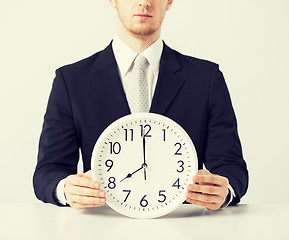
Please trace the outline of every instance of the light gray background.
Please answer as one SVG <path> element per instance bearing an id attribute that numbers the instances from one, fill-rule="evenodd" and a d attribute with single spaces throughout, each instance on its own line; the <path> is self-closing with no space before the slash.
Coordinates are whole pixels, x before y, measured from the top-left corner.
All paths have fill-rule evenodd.
<path id="1" fill-rule="evenodd" d="M 289 193 L 288 187 L 289 149 L 288 145 L 289 127 L 288 99 L 289 79 L 289 0 L 201 0 L 175 0 L 174 5 L 168 13 L 163 26 L 162 37 L 169 46 L 185 54 L 213 61 L 219 63 L 227 82 L 237 117 L 240 137 L 242 142 L 244 155 L 250 174 L 250 186 L 247 194 L 243 199 L 242 203 L 289 203 Z M 8 1 L 0 0 L 0 78 L 1 82 L 0 95 L 1 122 L 0 127 L 0 141 L 1 155 L 0 166 L 1 172 L 0 176 L 1 202 L 26 202 L 37 201 L 34 195 L 32 185 L 32 176 L 36 164 L 38 143 L 48 98 L 51 89 L 55 69 L 89 56 L 105 47 L 114 36 L 115 28 L 115 11 L 110 8 L 107 0 L 12 0 Z"/>

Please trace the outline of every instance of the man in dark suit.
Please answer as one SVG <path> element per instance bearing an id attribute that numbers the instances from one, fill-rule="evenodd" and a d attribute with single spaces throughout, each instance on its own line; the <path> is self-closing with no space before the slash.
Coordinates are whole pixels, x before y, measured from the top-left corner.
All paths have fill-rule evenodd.
<path id="1" fill-rule="evenodd" d="M 211 210 L 215 210 L 230 204 L 237 204 L 246 192 L 248 184 L 248 172 L 242 156 L 242 152 L 237 130 L 237 125 L 229 94 L 222 74 L 217 64 L 183 55 L 167 47 L 160 38 L 161 25 L 166 12 L 171 6 L 174 0 L 109 0 L 111 5 L 118 12 L 117 35 L 107 48 L 81 61 L 61 68 L 57 70 L 48 104 L 39 145 L 38 161 L 33 180 L 35 194 L 40 200 L 61 206 L 66 205 L 79 209 L 104 205 L 106 200 L 104 191 L 100 190 L 100 184 L 92 180 L 90 172 L 90 164 L 93 147 L 99 136 L 105 128 L 115 120 L 132 112 L 132 102 L 129 98 L 128 81 L 132 72 L 132 67 L 137 56 L 142 55 L 147 61 L 148 100 L 150 105 L 150 112 L 158 113 L 167 116 L 181 125 L 187 132 L 193 141 L 197 152 L 199 163 L 199 171 L 187 188 L 187 202 L 205 207 Z M 83 160 L 84 174 L 77 174 L 77 166 L 80 148 Z M 207 169 L 202 169 L 204 164 Z"/>

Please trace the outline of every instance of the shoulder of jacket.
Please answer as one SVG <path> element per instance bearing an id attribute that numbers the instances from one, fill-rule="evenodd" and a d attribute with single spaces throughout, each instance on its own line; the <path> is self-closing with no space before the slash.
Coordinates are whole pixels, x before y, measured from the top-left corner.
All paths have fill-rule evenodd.
<path id="1" fill-rule="evenodd" d="M 175 50 L 173 50 L 176 56 L 182 64 L 189 65 L 202 69 L 203 68 L 208 70 L 209 69 L 214 69 L 219 67 L 220 66 L 216 63 L 212 61 L 195 57 L 187 55 L 185 55 Z"/>

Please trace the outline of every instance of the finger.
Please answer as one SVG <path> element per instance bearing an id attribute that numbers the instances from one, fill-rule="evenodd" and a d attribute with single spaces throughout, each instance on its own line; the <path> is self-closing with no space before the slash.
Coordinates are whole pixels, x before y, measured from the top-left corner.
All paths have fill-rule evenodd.
<path id="1" fill-rule="evenodd" d="M 186 195 L 187 198 L 191 200 L 200 201 L 208 203 L 208 202 L 213 203 L 220 203 L 221 201 L 220 196 L 216 195 L 203 194 L 199 193 L 191 192 L 187 192 Z"/>
<path id="2" fill-rule="evenodd" d="M 94 207 L 99 207 L 103 205 L 88 205 L 77 203 L 71 203 L 70 206 L 75 209 L 80 210 L 81 210 L 85 208 Z"/>
<path id="3" fill-rule="evenodd" d="M 70 206 L 74 209 L 78 210 L 82 210 L 84 207 L 85 209 L 84 205 L 83 205 L 79 203 L 69 203 Z"/>
<path id="4" fill-rule="evenodd" d="M 201 184 L 211 184 L 219 186 L 228 186 L 228 179 L 224 177 L 218 175 L 212 174 L 208 175 L 196 175 L 193 177 L 193 181 Z"/>
<path id="5" fill-rule="evenodd" d="M 93 207 L 100 207 L 104 205 L 106 203 L 104 202 L 105 203 L 95 204 L 84 204 L 76 202 L 68 202 L 69 205 L 73 208 L 79 210 L 86 208 Z"/>
<path id="6" fill-rule="evenodd" d="M 95 189 L 99 189 L 100 185 L 98 182 L 94 181 L 91 179 L 87 177 L 83 177 L 82 175 L 71 175 L 66 178 L 66 184 L 68 184 L 78 186 L 90 188 Z"/>
<path id="7" fill-rule="evenodd" d="M 220 205 L 215 203 L 210 203 L 210 202 L 208 203 L 196 200 L 188 199 L 186 201 L 192 204 L 194 204 L 205 207 L 209 210 L 218 210 L 220 207 Z"/>
<path id="8" fill-rule="evenodd" d="M 100 197 L 105 197 L 105 192 L 101 190 L 94 189 L 83 187 L 81 187 L 73 185 L 68 185 L 67 188 L 67 192 L 71 193 L 70 194 L 83 196 Z"/>
<path id="9" fill-rule="evenodd" d="M 106 201 L 106 199 L 104 198 L 95 197 L 91 197 L 75 195 L 71 194 L 72 195 L 69 195 L 67 200 L 68 200 L 69 203 L 78 203 L 84 205 L 104 205 Z"/>
<path id="10" fill-rule="evenodd" d="M 192 184 L 188 184 L 187 189 L 189 191 L 202 193 L 206 194 L 217 195 L 221 194 L 222 190 L 223 189 L 218 186 L 208 185 Z"/>

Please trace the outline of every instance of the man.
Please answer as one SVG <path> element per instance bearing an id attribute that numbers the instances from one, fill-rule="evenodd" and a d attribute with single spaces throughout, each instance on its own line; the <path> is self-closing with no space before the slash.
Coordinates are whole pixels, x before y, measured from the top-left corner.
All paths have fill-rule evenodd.
<path id="1" fill-rule="evenodd" d="M 245 193 L 248 185 L 248 175 L 246 164 L 243 159 L 241 147 L 237 132 L 236 120 L 226 85 L 222 74 L 219 70 L 217 64 L 182 55 L 166 46 L 160 38 L 161 26 L 166 12 L 172 6 L 173 0 L 109 0 L 112 7 L 116 9 L 118 15 L 117 22 L 117 36 L 107 48 L 80 62 L 58 69 L 49 100 L 39 146 L 38 162 L 33 179 L 35 194 L 40 200 L 61 206 L 68 205 L 76 209 L 101 206 L 105 204 L 105 194 L 99 183 L 92 180 L 90 170 L 90 159 L 95 142 L 103 130 L 111 123 L 117 119 L 132 112 L 133 100 L 130 99 L 129 81 L 137 56 L 144 56 L 148 64 L 146 71 L 148 93 L 147 93 L 150 111 L 164 115 L 176 121 L 188 132 L 194 143 L 198 156 L 200 170 L 187 187 L 187 202 L 205 207 L 210 210 L 216 210 L 229 204 L 236 204 Z M 79 154 L 81 148 L 85 174 L 76 174 Z M 204 163 L 207 169 L 202 169 Z"/>

